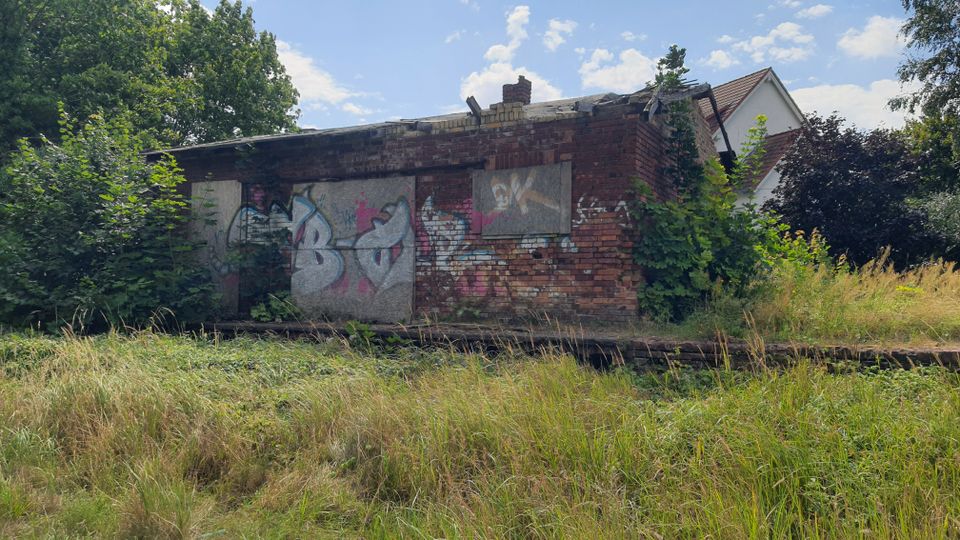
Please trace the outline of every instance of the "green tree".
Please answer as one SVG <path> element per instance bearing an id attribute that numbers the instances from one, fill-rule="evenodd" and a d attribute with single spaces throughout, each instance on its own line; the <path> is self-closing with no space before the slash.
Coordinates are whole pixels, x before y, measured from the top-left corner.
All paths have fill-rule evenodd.
<path id="1" fill-rule="evenodd" d="M 907 37 L 907 45 L 911 55 L 899 66 L 899 75 L 902 82 L 919 81 L 922 87 L 910 96 L 895 99 L 890 103 L 897 109 L 920 110 L 927 114 L 957 116 L 960 111 L 960 3 L 955 0 L 901 0 L 905 10 L 913 12 L 904 24 L 902 32 Z"/>
<path id="2" fill-rule="evenodd" d="M 892 108 L 921 113 L 920 119 L 909 122 L 905 130 L 919 164 L 919 185 L 908 201 L 908 206 L 922 215 L 925 234 L 941 244 L 936 254 L 955 259 L 960 256 L 960 3 L 953 0 L 903 0 L 903 6 L 908 11 L 913 11 L 901 30 L 908 40 L 910 55 L 899 67 L 899 77 L 904 82 L 920 82 L 920 89 L 908 96 L 900 97 L 891 101 Z"/>
<path id="3" fill-rule="evenodd" d="M 811 231 L 817 229 L 831 246 L 835 255 L 845 254 L 853 263 L 862 264 L 875 257 L 888 245 L 891 249 L 891 259 L 901 267 L 942 254 L 942 246 L 928 234 L 923 215 L 907 202 L 922 192 L 920 159 L 911 150 L 911 142 L 904 132 L 878 129 L 867 132 L 845 125 L 844 119 L 835 115 L 826 118 L 810 114 L 802 127 L 798 140 L 779 165 L 781 180 L 774 198 L 766 204 L 795 230 Z"/>
<path id="4" fill-rule="evenodd" d="M 243 7 L 239 0 L 233 3 L 223 0 L 211 14 L 201 7 L 197 0 L 184 4 L 174 4 L 173 16 L 176 42 L 170 53 L 167 70 L 169 75 L 178 81 L 187 81 L 190 87 L 188 108 L 172 118 L 176 133 L 183 138 L 179 142 L 204 142 L 232 137 L 266 134 L 295 129 L 298 111 L 293 110 L 297 103 L 298 94 L 278 57 L 275 36 L 268 32 L 255 32 L 252 9 Z"/>
<path id="5" fill-rule="evenodd" d="M 44 139 L 38 146 L 22 142 L 0 175 L 0 269 L 0 324 L 19 326 L 42 323 L 54 328 L 64 323 L 77 323 L 87 328 L 121 324 L 144 324 L 159 309 L 168 308 L 183 320 L 202 319 L 211 303 L 210 273 L 196 262 L 193 243 L 184 239 L 185 204 L 176 187 L 184 181 L 171 157 L 147 164 L 128 125 L 95 117 L 78 131 L 66 120 L 61 121 L 60 144 Z"/>
<path id="6" fill-rule="evenodd" d="M 251 9 L 224 0 L 211 15 L 195 0 L 173 0 L 164 8 L 154 0 L 0 0 L 0 38 L 2 42 L 0 85 L 0 151 L 10 150 L 18 139 L 25 136 L 38 143 L 43 135 L 54 140 L 58 135 L 58 102 L 75 118 L 85 118 L 102 110 L 111 118 L 124 116 L 148 147 L 171 146 L 241 136 L 264 134 L 295 129 L 297 93 L 278 59 L 274 37 L 266 32 L 256 33 Z"/>

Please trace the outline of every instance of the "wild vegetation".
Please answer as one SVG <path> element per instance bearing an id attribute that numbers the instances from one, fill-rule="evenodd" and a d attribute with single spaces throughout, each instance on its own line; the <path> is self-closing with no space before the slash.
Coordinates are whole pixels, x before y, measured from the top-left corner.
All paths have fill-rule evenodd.
<path id="1" fill-rule="evenodd" d="M 671 104 L 667 123 L 672 127 L 665 174 L 677 188 L 676 199 L 658 201 L 641 184 L 631 212 L 639 228 L 633 257 L 644 270 L 644 283 L 637 289 L 642 313 L 655 321 L 674 323 L 664 331 L 698 336 L 758 334 L 766 339 L 857 342 L 914 342 L 937 343 L 960 340 L 960 288 L 956 262 L 960 243 L 960 158 L 957 113 L 957 39 L 960 22 L 954 1 L 903 1 L 910 16 L 902 29 L 912 53 L 900 68 L 902 81 L 917 81 L 921 90 L 893 101 L 891 106 L 920 113 L 901 130 L 876 129 L 868 132 L 846 124 L 841 117 L 808 116 L 796 143 L 778 167 L 783 179 L 765 208 L 736 204 L 736 191 L 748 190 L 763 149 L 764 129 L 762 116 L 732 168 L 722 169 L 716 160 L 699 160 L 688 106 L 681 102 Z M 659 64 L 658 84 L 674 89 L 684 88 L 684 51 L 674 46 Z"/>
<path id="2" fill-rule="evenodd" d="M 768 340 L 831 343 L 852 343 L 938 345 L 960 342 L 960 272 L 955 263 L 938 261 L 900 272 L 882 256 L 860 267 L 845 265 L 790 263 L 778 265 L 762 283 L 745 299 L 719 290 L 679 327 L 672 331 L 700 336 L 708 336 L 719 331 L 734 337 L 760 336 Z"/>
<path id="3" fill-rule="evenodd" d="M 938 369 L 836 373 L 803 362 L 783 371 L 728 372 L 600 373 L 558 355 L 481 357 L 447 351 L 354 349 L 342 341 L 219 340 L 216 336 L 180 337 L 143 333 L 127 337 L 111 334 L 90 338 L 7 335 L 0 340 L 0 537 L 433 537 L 728 538 L 811 537 L 948 538 L 960 534 L 960 444 L 958 375 Z"/>
<path id="4" fill-rule="evenodd" d="M 21 137 L 36 143 L 41 136 L 57 141 L 60 109 L 81 121 L 96 113 L 111 119 L 124 118 L 134 129 L 133 136 L 149 149 L 296 129 L 298 94 L 278 57 L 276 39 L 270 32 L 256 32 L 252 12 L 240 3 L 222 0 L 212 12 L 195 0 L 0 0 L 0 133 L 0 164 L 4 154 L 15 149 Z"/>
<path id="5" fill-rule="evenodd" d="M 212 289 L 209 273 L 194 257 L 195 243 L 183 237 L 186 203 L 176 187 L 185 181 L 172 158 L 146 163 L 140 153 L 140 146 L 131 135 L 129 125 L 95 117 L 79 129 L 66 116 L 62 119 L 60 144 L 45 139 L 40 146 L 30 146 L 25 140 L 0 175 L 0 267 L 0 325 L 58 330 L 63 324 L 94 332 L 110 326 L 143 325 L 163 310 L 172 311 L 185 320 L 202 319 L 210 312 Z"/>

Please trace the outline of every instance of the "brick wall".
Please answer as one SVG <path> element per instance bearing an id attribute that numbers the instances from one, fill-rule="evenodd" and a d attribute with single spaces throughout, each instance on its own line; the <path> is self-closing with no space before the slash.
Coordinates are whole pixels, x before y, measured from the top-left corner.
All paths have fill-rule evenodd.
<path id="1" fill-rule="evenodd" d="M 377 128 L 260 141 L 253 145 L 187 150 L 176 155 L 189 180 L 209 179 L 288 184 L 366 178 L 389 183 L 391 177 L 415 176 L 415 202 L 416 266 L 413 305 L 415 315 L 446 319 L 461 314 L 478 314 L 486 318 L 510 318 L 544 314 L 565 319 L 628 321 L 637 315 L 636 287 L 640 272 L 631 261 L 632 231 L 627 210 L 635 178 L 650 184 L 659 197 L 671 197 L 674 189 L 660 177 L 659 168 L 663 153 L 663 128 L 658 118 L 647 122 L 637 104 L 602 107 L 590 115 L 534 122 L 507 113 L 477 129 L 466 122 L 428 130 L 416 124 L 383 125 Z M 483 238 L 479 232 L 479 215 L 473 203 L 471 172 L 480 169 L 502 169 L 558 163 L 572 163 L 570 235 L 537 235 L 518 238 Z"/>

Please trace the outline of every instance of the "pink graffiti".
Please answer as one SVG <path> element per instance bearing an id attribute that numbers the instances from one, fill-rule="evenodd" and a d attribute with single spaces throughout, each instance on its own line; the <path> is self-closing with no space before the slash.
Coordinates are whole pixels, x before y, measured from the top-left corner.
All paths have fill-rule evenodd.
<path id="1" fill-rule="evenodd" d="M 466 199 L 463 204 L 470 209 L 470 232 L 478 234 L 481 232 L 483 226 L 489 225 L 495 221 L 501 216 L 501 212 L 496 211 L 485 213 L 473 206 L 473 201 L 470 199 Z"/>
<path id="2" fill-rule="evenodd" d="M 467 297 L 487 297 L 491 295 L 499 297 L 505 297 L 509 295 L 508 289 L 504 286 L 499 276 L 491 276 L 489 273 L 479 272 L 474 268 L 465 271 L 457 280 L 455 286 L 460 296 Z"/>
<path id="3" fill-rule="evenodd" d="M 358 284 L 358 292 L 363 295 L 373 294 L 376 290 L 372 282 L 369 278 L 363 277 Z"/>
<path id="4" fill-rule="evenodd" d="M 371 230 L 374 226 L 373 219 L 378 217 L 381 213 L 381 209 L 378 207 L 374 207 L 368 206 L 366 199 L 359 199 L 355 201 L 356 205 L 356 233 L 359 234 Z"/>

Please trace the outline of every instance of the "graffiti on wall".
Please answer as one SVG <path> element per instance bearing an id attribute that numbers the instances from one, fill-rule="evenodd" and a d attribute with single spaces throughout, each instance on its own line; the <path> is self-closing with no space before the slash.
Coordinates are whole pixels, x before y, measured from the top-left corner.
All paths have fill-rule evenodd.
<path id="1" fill-rule="evenodd" d="M 228 231 L 227 240 L 229 245 L 237 245 L 243 243 L 263 244 L 276 243 L 283 243 L 287 241 L 284 235 L 289 234 L 291 227 L 291 216 L 289 211 L 282 201 L 287 200 L 284 196 L 277 193 L 272 193 L 270 188 L 262 184 L 246 184 L 244 188 L 244 197 L 245 201 L 234 214 Z"/>
<path id="2" fill-rule="evenodd" d="M 412 217 L 413 177 L 312 183 L 295 185 L 288 205 L 281 202 L 263 186 L 256 184 L 247 185 L 243 203 L 238 200 L 228 226 L 209 235 L 225 251 L 247 244 L 277 244 L 287 262 L 292 300 L 310 316 L 328 316 L 387 321 L 406 320 L 412 315 L 415 245 Z"/>
<path id="3" fill-rule="evenodd" d="M 306 292 L 323 290 L 344 279 L 350 257 L 354 258 L 360 274 L 356 282 L 358 292 L 389 289 L 393 286 L 413 282 L 413 256 L 411 210 L 407 199 L 402 196 L 395 202 L 386 204 L 374 216 L 358 217 L 354 213 L 354 221 L 363 224 L 369 223 L 369 227 L 351 236 L 335 238 L 334 228 L 310 197 L 309 189 L 293 198 L 293 241 L 294 257 L 291 276 L 293 289 Z"/>
<path id="4" fill-rule="evenodd" d="M 455 291 L 462 296 L 480 297 L 492 294 L 504 297 L 507 293 L 507 289 L 504 281 L 500 279 L 499 269 L 506 267 L 506 262 L 498 258 L 492 249 L 474 249 L 466 239 L 470 226 L 467 218 L 461 215 L 436 208 L 432 195 L 426 199 L 419 212 L 420 228 L 426 238 L 426 244 L 420 255 L 420 261 L 431 263 L 434 269 L 449 276 Z"/>
<path id="5" fill-rule="evenodd" d="M 413 177 L 302 184 L 294 186 L 295 194 L 291 206 L 291 294 L 295 302 L 309 313 L 370 320 L 397 321 L 409 319 L 412 315 L 415 256 L 415 243 L 412 217 Z"/>
<path id="6" fill-rule="evenodd" d="M 473 185 L 474 201 L 483 217 L 481 234 L 485 236 L 521 236 L 527 234 L 570 234 L 570 208 L 571 166 L 569 162 L 551 165 L 488 171 L 477 171 L 473 173 Z"/>
<path id="7" fill-rule="evenodd" d="M 603 204 L 595 197 L 588 197 L 585 195 L 581 195 L 577 202 L 572 223 L 578 226 L 590 221 L 594 221 L 601 218 L 604 214 L 611 213 L 615 214 L 618 224 L 622 228 L 627 228 L 629 221 L 629 213 L 626 202 L 621 200 L 611 207 Z"/>

